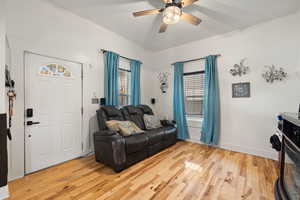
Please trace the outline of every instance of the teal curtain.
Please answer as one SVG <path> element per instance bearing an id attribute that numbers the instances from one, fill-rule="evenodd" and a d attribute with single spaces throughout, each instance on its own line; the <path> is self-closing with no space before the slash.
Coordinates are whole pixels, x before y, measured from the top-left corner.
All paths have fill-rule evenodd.
<path id="1" fill-rule="evenodd" d="M 173 100 L 174 120 L 176 121 L 178 129 L 178 138 L 184 140 L 189 138 L 189 135 L 187 125 L 186 115 L 185 108 L 184 94 L 183 67 L 183 62 L 179 62 L 174 64 L 174 93 Z"/>
<path id="2" fill-rule="evenodd" d="M 119 104 L 119 91 L 118 82 L 119 82 L 118 78 L 119 58 L 120 57 L 118 54 L 111 52 L 106 52 L 104 53 L 105 71 L 105 91 L 106 105 L 118 106 Z"/>
<path id="3" fill-rule="evenodd" d="M 136 60 L 132 60 L 130 63 L 131 69 L 131 104 L 134 105 L 139 105 L 140 103 L 140 98 L 141 94 L 140 87 L 140 74 L 141 62 Z"/>
<path id="4" fill-rule="evenodd" d="M 204 118 L 202 128 L 201 141 L 207 144 L 212 145 L 216 145 L 219 143 L 220 129 L 220 108 L 219 87 L 217 67 L 217 56 L 208 56 L 207 58 L 206 56 L 205 73 L 205 86 L 204 109 Z"/>

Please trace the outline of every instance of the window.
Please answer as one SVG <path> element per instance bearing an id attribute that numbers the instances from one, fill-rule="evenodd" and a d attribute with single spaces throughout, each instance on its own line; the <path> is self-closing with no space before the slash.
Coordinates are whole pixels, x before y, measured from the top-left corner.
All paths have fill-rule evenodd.
<path id="1" fill-rule="evenodd" d="M 122 106 L 129 105 L 131 100 L 131 78 L 130 63 L 129 61 L 124 59 L 120 59 L 120 63 L 118 72 L 119 74 L 119 102 L 120 106 Z"/>
<path id="2" fill-rule="evenodd" d="M 190 117 L 203 117 L 203 110 L 204 94 L 204 90 L 205 72 L 203 71 L 198 71 L 196 72 L 192 72 L 184 73 L 184 85 L 185 103 L 186 115 Z"/>

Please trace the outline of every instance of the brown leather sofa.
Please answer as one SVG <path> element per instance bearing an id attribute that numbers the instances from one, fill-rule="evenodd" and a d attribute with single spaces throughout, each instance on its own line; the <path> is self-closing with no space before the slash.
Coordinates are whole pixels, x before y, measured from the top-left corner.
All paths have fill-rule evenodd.
<path id="1" fill-rule="evenodd" d="M 177 139 L 177 129 L 174 122 L 162 121 L 162 128 L 147 130 L 142 116 L 145 114 L 153 115 L 152 109 L 146 105 L 140 105 L 138 106 L 126 106 L 120 109 L 118 109 L 112 106 L 103 106 L 97 111 L 97 115 L 99 127 L 99 131 L 94 134 L 94 141 L 96 160 L 113 168 L 115 172 L 119 172 L 138 162 L 163 150 L 176 143 Z M 146 132 L 126 137 L 123 136 L 117 132 L 110 131 L 106 126 L 106 121 L 109 120 L 133 121 L 140 128 Z"/>
<path id="2" fill-rule="evenodd" d="M 0 114 L 0 188 L 7 185 L 8 166 L 7 147 L 7 123 L 6 114 Z"/>

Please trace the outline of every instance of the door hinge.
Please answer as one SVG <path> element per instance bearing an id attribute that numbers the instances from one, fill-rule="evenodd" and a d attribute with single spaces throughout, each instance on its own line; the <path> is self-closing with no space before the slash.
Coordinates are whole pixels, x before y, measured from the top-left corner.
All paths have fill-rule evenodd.
<path id="1" fill-rule="evenodd" d="M 83 106 L 81 109 L 81 113 L 83 116 L 84 111 Z"/>
<path id="2" fill-rule="evenodd" d="M 81 145 L 82 147 L 82 153 L 84 149 L 84 145 L 82 141 Z"/>

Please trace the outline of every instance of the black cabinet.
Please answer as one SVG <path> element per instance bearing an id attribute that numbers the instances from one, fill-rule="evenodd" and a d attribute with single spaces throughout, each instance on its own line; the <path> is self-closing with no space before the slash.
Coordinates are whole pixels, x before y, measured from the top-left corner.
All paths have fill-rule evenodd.
<path id="1" fill-rule="evenodd" d="M 8 163 L 7 146 L 7 119 L 6 114 L 0 114 L 0 187 L 7 185 Z"/>
<path id="2" fill-rule="evenodd" d="M 283 116 L 283 137 L 281 150 L 280 163 L 280 174 L 275 186 L 275 190 L 276 200 L 300 200 L 300 128 L 298 119 L 297 115 L 285 114 Z"/>

